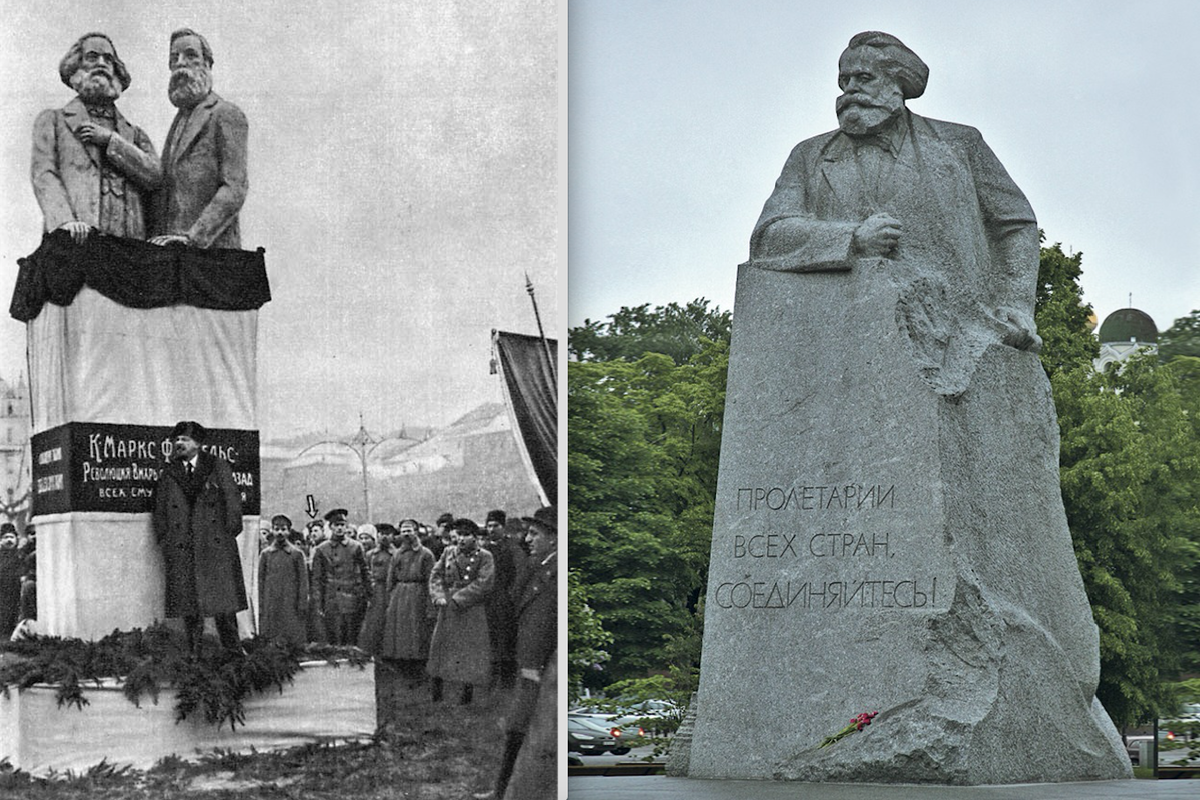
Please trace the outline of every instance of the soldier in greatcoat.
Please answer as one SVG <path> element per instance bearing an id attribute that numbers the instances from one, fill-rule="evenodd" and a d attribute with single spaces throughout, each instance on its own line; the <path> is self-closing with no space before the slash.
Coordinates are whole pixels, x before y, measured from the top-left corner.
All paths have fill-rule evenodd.
<path id="1" fill-rule="evenodd" d="M 347 509 L 340 508 L 329 511 L 324 517 L 330 526 L 330 538 L 318 545 L 313 554 L 312 573 L 312 595 L 322 617 L 328 642 L 334 645 L 355 645 L 364 606 L 371 592 L 371 580 L 364 553 L 359 542 L 348 536 Z"/>
<path id="2" fill-rule="evenodd" d="M 516 617 L 511 593 L 518 579 L 526 554 L 506 529 L 507 515 L 505 511 L 497 509 L 489 512 L 485 522 L 486 538 L 482 545 L 492 554 L 495 566 L 495 585 L 486 602 L 486 607 L 493 664 L 492 669 L 492 685 L 506 689 L 512 686 L 515 676 Z"/>
<path id="3" fill-rule="evenodd" d="M 297 647 L 303 647 L 307 640 L 306 625 L 309 601 L 308 568 L 303 552 L 291 543 L 291 520 L 284 515 L 276 515 L 272 520 L 273 542 L 260 554 L 259 569 L 259 633 L 265 638 L 276 639 Z"/>
<path id="4" fill-rule="evenodd" d="M 389 602 L 384 628 L 381 655 L 387 658 L 408 662 L 423 662 L 428 658 L 432 608 L 429 593 L 429 580 L 435 561 L 432 551 L 420 544 L 417 523 L 410 519 L 401 521 L 399 528 L 399 543 L 393 555 L 387 579 Z"/>
<path id="5" fill-rule="evenodd" d="M 397 529 L 389 523 L 368 526 L 375 530 L 377 544 L 365 554 L 371 578 L 372 591 L 358 636 L 358 647 L 373 655 L 380 655 L 388 605 L 388 589 L 387 580 L 394 552 L 392 542 Z"/>
<path id="6" fill-rule="evenodd" d="M 516 589 L 517 633 L 516 651 L 519 676 L 508 714 L 504 717 L 505 745 L 494 791 L 475 794 L 476 799 L 503 798 L 519 753 L 526 738 L 541 686 L 556 651 L 557 607 L 557 512 L 554 506 L 540 508 L 534 515 L 523 520 L 528 525 L 527 540 L 530 553 L 522 584 Z"/>
<path id="7" fill-rule="evenodd" d="M 222 646 L 229 651 L 242 653 L 235 614 L 248 606 L 236 537 L 242 532 L 242 509 L 240 492 L 234 482 L 230 465 L 224 460 L 200 448 L 208 436 L 207 430 L 195 421 L 181 421 L 173 428 L 171 461 L 162 471 L 156 486 L 153 525 L 157 541 L 163 552 L 166 571 L 165 592 L 165 617 L 183 617 L 190 650 L 194 656 L 199 656 L 204 618 L 213 616 Z"/>
<path id="8" fill-rule="evenodd" d="M 474 685 L 487 681 L 491 671 L 490 647 L 484 602 L 494 586 L 494 563 L 491 554 L 481 547 L 482 530 L 472 521 L 464 518 L 454 521 L 451 529 L 458 533 L 458 543 L 447 548 L 431 572 L 429 584 L 430 596 L 439 613 L 431 642 L 427 671 L 433 677 L 432 687 L 433 699 L 438 702 L 442 696 L 443 681 L 449 680 L 463 683 L 461 704 L 471 703 Z"/>

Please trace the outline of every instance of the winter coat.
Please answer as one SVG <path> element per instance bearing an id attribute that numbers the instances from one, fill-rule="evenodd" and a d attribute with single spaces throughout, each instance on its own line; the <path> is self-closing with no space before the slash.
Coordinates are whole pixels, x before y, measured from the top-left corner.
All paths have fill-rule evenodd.
<path id="1" fill-rule="evenodd" d="M 162 549 L 166 570 L 165 617 L 208 616 L 237 612 L 248 607 L 240 557 L 236 539 L 242 530 L 241 497 L 227 462 L 201 450 L 191 482 L 191 489 L 195 492 L 194 501 L 189 502 L 189 480 L 182 462 L 173 461 L 163 471 L 156 486 L 153 524 L 157 542 Z"/>
<path id="2" fill-rule="evenodd" d="M 302 550 L 288 544 L 281 548 L 273 545 L 260 553 L 259 570 L 259 634 L 269 639 L 281 639 L 294 646 L 302 646 L 307 642 L 306 627 L 309 594 L 308 581 L 308 568 Z"/>
<path id="3" fill-rule="evenodd" d="M 373 655 L 380 653 L 388 604 L 388 594 L 387 579 L 394 551 L 390 548 L 385 549 L 377 546 L 365 555 L 371 577 L 372 592 L 359 634 L 357 643 L 359 648 Z"/>
<path id="4" fill-rule="evenodd" d="M 486 613 L 484 603 L 494 583 L 494 565 L 491 553 L 481 548 L 470 555 L 460 552 L 458 547 L 448 547 L 432 570 L 429 583 L 431 600 L 446 599 L 447 605 L 441 607 L 430 645 L 430 652 L 426 669 L 431 676 L 473 684 L 486 682 L 491 675 L 491 656 Z"/>
<path id="5" fill-rule="evenodd" d="M 427 658 L 432 627 L 429 581 L 435 560 L 431 551 L 423 546 L 416 549 L 398 549 L 393 556 L 387 582 L 389 601 L 383 634 L 382 655 L 388 658 L 418 660 Z"/>

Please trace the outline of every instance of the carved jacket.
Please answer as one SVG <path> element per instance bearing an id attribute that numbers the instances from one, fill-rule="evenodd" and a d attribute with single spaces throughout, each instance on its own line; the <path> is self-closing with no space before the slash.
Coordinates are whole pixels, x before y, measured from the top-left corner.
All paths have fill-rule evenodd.
<path id="1" fill-rule="evenodd" d="M 874 213 L 889 213 L 904 225 L 899 244 L 887 270 L 901 281 L 932 275 L 948 284 L 970 287 L 988 315 L 1001 307 L 1032 315 L 1038 267 L 1038 236 L 1036 219 L 1028 202 L 975 128 L 926 118 L 905 111 L 899 122 L 899 136 L 892 152 L 883 153 L 876 174 L 865 173 L 854 139 L 838 130 L 803 141 L 793 149 L 753 232 L 750 249 L 751 263 L 769 269 L 798 272 L 849 270 L 858 259 L 851 246 L 857 226 Z M 765 235 L 773 225 L 785 221 L 791 229 L 786 250 L 772 249 Z"/>
<path id="2" fill-rule="evenodd" d="M 124 214 L 111 215 L 124 221 L 117 229 L 101 229 L 103 233 L 145 240 L 148 228 L 145 216 L 151 191 L 158 187 L 162 178 L 161 164 L 150 140 L 143 130 L 128 122 L 118 110 L 114 110 L 114 132 L 105 148 L 85 143 L 79 138 L 78 127 L 91 119 L 84 102 L 77 97 L 61 109 L 43 110 L 34 123 L 31 176 L 34 193 L 43 213 L 45 231 L 51 231 L 68 222 L 79 221 L 100 229 L 101 192 L 108 194 L 108 201 L 123 206 Z"/>
<path id="3" fill-rule="evenodd" d="M 187 234 L 193 246 L 203 248 L 241 248 L 238 214 L 248 192 L 247 153 L 248 123 L 242 111 L 215 93 L 211 93 L 190 110 L 181 109 L 172 124 L 163 153 L 163 185 L 155 196 L 154 233 L 159 234 Z"/>

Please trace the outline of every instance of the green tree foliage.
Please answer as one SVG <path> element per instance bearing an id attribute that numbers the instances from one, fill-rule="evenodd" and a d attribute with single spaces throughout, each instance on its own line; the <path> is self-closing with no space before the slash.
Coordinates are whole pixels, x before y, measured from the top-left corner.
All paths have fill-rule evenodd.
<path id="1" fill-rule="evenodd" d="M 1090 368 L 1091 363 L 1099 354 L 1099 344 L 1091 332 L 1091 306 L 1081 302 L 1081 290 L 1078 282 L 1082 272 L 1082 252 L 1068 257 L 1062 250 L 1060 242 L 1048 247 L 1042 247 L 1040 252 L 1039 275 L 1035 306 L 1038 331 L 1043 340 L 1043 346 L 1040 356 L 1047 374 L 1051 376 L 1065 369 L 1078 368 Z"/>
<path id="2" fill-rule="evenodd" d="M 657 353 L 669 356 L 679 366 L 703 350 L 705 341 L 729 341 L 731 328 L 731 314 L 709 306 L 709 300 L 701 298 L 682 306 L 675 303 L 650 309 L 649 304 L 622 308 L 605 322 L 585 320 L 583 325 L 569 330 L 569 351 L 575 359 L 594 361 L 635 360 L 647 353 Z"/>
<path id="3" fill-rule="evenodd" d="M 584 674 L 607 661 L 609 657 L 606 647 L 612 643 L 612 635 L 603 629 L 601 622 L 589 605 L 587 595 L 578 570 L 570 569 L 568 573 L 568 690 L 572 699 L 578 695 Z"/>
<path id="4" fill-rule="evenodd" d="M 1183 356 L 1196 358 L 1200 357 L 1200 309 L 1194 310 L 1188 315 L 1176 320 L 1170 328 L 1159 335 L 1159 356 L 1164 363 L 1169 362 L 1178 357 Z"/>
<path id="5" fill-rule="evenodd" d="M 644 327 L 652 343 L 679 319 L 679 306 L 668 306 L 645 318 L 645 307 L 623 310 L 604 326 L 590 325 L 581 330 L 585 339 L 606 330 L 622 341 L 619 351 L 631 355 L 605 360 L 576 361 L 568 364 L 568 470 L 569 558 L 581 571 L 589 602 L 606 630 L 613 635 L 612 658 L 602 675 L 584 677 L 602 683 L 645 675 L 674 663 L 690 669 L 698 657 L 700 623 L 697 611 L 707 572 L 728 359 L 728 314 L 707 308 L 707 301 L 698 300 L 686 308 L 701 311 L 724 337 L 715 341 L 702 334 L 691 344 L 692 354 L 677 346 L 674 356 L 649 351 L 635 343 L 637 331 Z M 617 352 L 602 342 L 577 345 L 573 329 L 570 346 L 575 353 Z M 668 337 L 673 346 L 690 340 Z"/>
<path id="6" fill-rule="evenodd" d="M 1042 248 L 1036 317 L 1044 344 L 1041 359 L 1051 381 L 1061 432 L 1060 469 L 1064 504 L 1080 569 L 1100 633 L 1101 681 L 1097 694 L 1118 725 L 1130 724 L 1166 711 L 1174 700 L 1167 682 L 1174 678 L 1193 643 L 1200 616 L 1186 596 L 1195 562 L 1195 542 L 1200 541 L 1195 495 L 1200 482 L 1197 433 L 1177 375 L 1157 367 L 1155 358 L 1134 358 L 1102 375 L 1091 366 L 1099 348 L 1090 331 L 1091 308 L 1080 301 L 1081 254 L 1067 257 L 1057 245 Z M 1193 627 L 1190 643 L 1185 628 Z"/>

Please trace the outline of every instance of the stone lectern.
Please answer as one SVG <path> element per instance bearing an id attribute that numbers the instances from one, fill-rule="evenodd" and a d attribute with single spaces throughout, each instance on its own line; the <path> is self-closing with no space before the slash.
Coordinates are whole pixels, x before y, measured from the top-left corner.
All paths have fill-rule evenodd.
<path id="1" fill-rule="evenodd" d="M 1059 491 L 1057 422 L 1032 320 L 1038 257 L 1037 225 L 1029 204 L 975 129 L 911 114 L 904 102 L 923 93 L 929 70 L 895 37 L 874 32 L 856 35 L 839 62 L 838 129 L 795 147 L 753 233 L 750 262 L 740 266 L 706 609 L 702 668 L 687 772 L 690 777 L 963 784 L 1129 778 L 1130 765 L 1119 736 L 1094 694 L 1099 678 L 1098 636 L 1073 552 Z M 822 749 L 820 741 L 866 710 L 880 712 L 870 727 Z"/>

